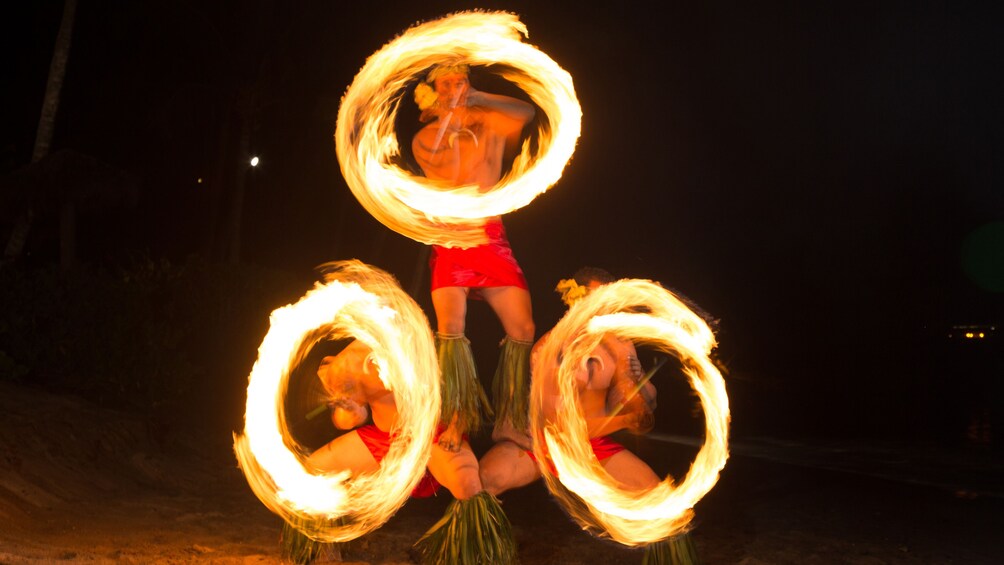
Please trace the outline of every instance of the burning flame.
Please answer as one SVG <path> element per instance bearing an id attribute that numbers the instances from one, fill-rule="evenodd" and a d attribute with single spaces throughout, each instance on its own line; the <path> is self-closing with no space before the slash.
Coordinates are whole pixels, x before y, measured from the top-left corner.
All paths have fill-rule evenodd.
<path id="1" fill-rule="evenodd" d="M 425 471 L 440 410 L 439 371 L 429 322 L 418 305 L 403 292 L 391 275 L 356 261 L 336 263 L 327 283 L 317 285 L 296 303 L 275 310 L 271 316 L 271 326 L 259 349 L 259 356 L 249 377 L 244 433 L 234 437 L 237 459 L 255 495 L 271 510 L 318 541 L 339 542 L 352 540 L 384 524 L 405 502 Z M 350 479 L 347 473 L 316 473 L 306 468 L 304 450 L 290 438 L 283 407 L 291 370 L 305 358 L 313 345 L 324 339 L 341 339 L 353 336 L 371 348 L 383 382 L 393 392 L 399 414 L 392 436 L 398 433 L 377 471 Z"/>
<path id="2" fill-rule="evenodd" d="M 462 12 L 412 27 L 369 57 L 342 98 L 335 135 L 336 149 L 344 178 L 360 203 L 385 226 L 419 242 L 455 247 L 469 247 L 487 242 L 483 228 L 484 218 L 502 215 L 524 206 L 557 182 L 573 152 L 581 130 L 581 112 L 570 75 L 538 49 L 521 41 L 529 32 L 513 13 Z M 493 190 L 482 193 L 477 186 L 447 188 L 402 169 L 398 164 L 400 151 L 394 125 L 404 90 L 437 63 L 458 58 L 471 65 L 501 65 L 497 74 L 521 88 L 542 111 L 535 156 L 530 154 L 530 144 L 525 142 L 511 169 Z"/>
<path id="3" fill-rule="evenodd" d="M 723 378 L 709 356 L 716 343 L 713 333 L 706 323 L 673 294 L 656 283 L 642 280 L 624 280 L 599 287 L 573 306 L 555 327 L 535 361 L 531 408 L 531 427 L 542 432 L 544 445 L 537 439 L 533 447 L 539 462 L 549 455 L 560 479 L 556 479 L 541 464 L 541 470 L 552 492 L 582 527 L 629 546 L 652 543 L 686 531 L 695 505 L 715 484 L 728 456 L 727 444 L 730 413 Z M 684 372 L 701 401 L 705 415 L 705 440 L 684 480 L 677 486 L 670 476 L 646 492 L 622 490 L 602 467 L 590 448 L 586 426 L 579 403 L 574 375 L 607 332 L 627 340 L 651 345 L 680 359 Z M 553 416 L 542 414 L 541 402 L 546 390 L 557 390 L 560 400 Z"/>

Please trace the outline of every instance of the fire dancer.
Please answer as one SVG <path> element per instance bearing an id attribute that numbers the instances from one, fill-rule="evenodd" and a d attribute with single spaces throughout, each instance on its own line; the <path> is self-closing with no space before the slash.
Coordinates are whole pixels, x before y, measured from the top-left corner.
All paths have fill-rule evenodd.
<path id="1" fill-rule="evenodd" d="M 603 467 L 625 490 L 646 491 L 658 485 L 661 480 L 647 463 L 607 436 L 619 430 L 641 435 L 651 430 L 654 423 L 653 412 L 656 406 L 656 389 L 644 376 L 633 343 L 607 333 L 576 376 L 580 402 L 586 422 L 592 450 Z M 493 438 L 496 442 L 480 459 L 481 480 L 486 491 L 496 497 L 509 490 L 527 485 L 541 478 L 528 431 L 511 428 L 496 428 Z M 646 546 L 646 562 L 667 563 L 674 565 L 696 565 L 699 561 L 691 536 L 687 532 Z M 616 279 L 607 271 L 593 267 L 583 267 L 570 279 L 559 282 L 556 289 L 569 307 L 595 289 Z M 553 413 L 556 401 L 556 390 L 549 401 L 545 399 L 544 414 Z M 537 353 L 549 337 L 549 331 L 534 345 L 533 354 Z M 548 463 L 549 471 L 556 473 L 555 469 Z"/>
<path id="2" fill-rule="evenodd" d="M 393 393 L 385 387 L 371 356 L 371 350 L 360 341 L 354 340 L 336 355 L 323 357 L 318 370 L 318 376 L 327 394 L 333 424 L 339 430 L 351 430 L 313 452 L 307 459 L 308 464 L 319 471 L 332 472 L 347 470 L 353 475 L 375 471 L 379 466 L 391 443 L 390 431 L 396 422 L 398 414 Z M 465 500 L 481 492 L 477 460 L 468 443 L 464 440 L 456 451 L 448 451 L 437 445 L 433 446 L 427 473 L 414 492 L 413 496 L 430 496 L 436 492 L 440 485 L 445 486 L 456 499 Z"/>
<path id="3" fill-rule="evenodd" d="M 500 217 L 487 219 L 485 226 L 488 243 L 469 249 L 433 246 L 430 260 L 432 299 L 437 325 L 436 344 L 444 381 L 443 418 L 450 426 L 439 438 L 439 444 L 451 451 L 460 448 L 462 434 L 479 429 L 483 412 L 494 412 L 497 422 L 513 422 L 519 427 L 526 427 L 530 352 L 535 333 L 530 297 L 524 275 L 511 249 Z M 489 191 L 500 181 L 504 162 L 518 150 L 521 133 L 536 113 L 530 103 L 511 97 L 479 91 L 470 86 L 468 65 L 458 62 L 448 62 L 435 67 L 415 89 L 415 99 L 421 111 L 420 120 L 427 124 L 413 137 L 412 152 L 427 177 L 451 187 L 477 185 L 483 193 Z M 464 333 L 468 298 L 485 300 L 499 318 L 505 332 L 498 366 L 493 382 L 493 411 L 477 377 L 470 344 Z"/>
<path id="4" fill-rule="evenodd" d="M 318 376 L 327 395 L 333 424 L 340 430 L 351 430 L 313 452 L 307 459 L 307 465 L 319 472 L 349 471 L 352 476 L 377 470 L 393 439 L 391 432 L 398 418 L 394 394 L 384 386 L 370 349 L 358 340 L 354 340 L 336 355 L 323 358 L 318 370 Z M 433 445 L 426 472 L 412 494 L 416 498 L 433 496 L 441 486 L 446 487 L 456 500 L 448 510 L 449 518 L 480 527 L 489 562 L 507 563 L 516 558 L 508 521 L 494 496 L 484 491 L 480 482 L 477 459 L 465 437 L 456 450 L 447 450 L 437 444 Z M 460 539 L 437 537 L 434 527 L 417 545 L 425 563 L 441 563 L 438 552 L 448 552 L 447 544 L 464 542 Z"/>
<path id="5" fill-rule="evenodd" d="M 633 343 L 607 333 L 578 376 L 580 399 L 594 453 L 607 471 L 627 488 L 643 491 L 659 483 L 660 479 L 644 461 L 607 436 L 622 429 L 637 434 L 643 434 L 652 429 L 656 390 L 650 382 L 645 382 L 638 394 L 634 394 L 643 375 Z M 492 436 L 496 443 L 480 458 L 481 478 L 485 489 L 497 496 L 509 490 L 527 485 L 539 479 L 541 475 L 533 456 L 531 440 L 527 430 L 500 425 Z M 588 267 L 579 270 L 572 279 L 560 282 L 557 289 L 568 306 L 585 296 L 590 290 L 614 280 L 613 276 L 603 269 Z M 549 333 L 541 337 L 533 349 L 535 354 L 548 338 Z M 611 412 L 620 406 L 618 414 Z"/>

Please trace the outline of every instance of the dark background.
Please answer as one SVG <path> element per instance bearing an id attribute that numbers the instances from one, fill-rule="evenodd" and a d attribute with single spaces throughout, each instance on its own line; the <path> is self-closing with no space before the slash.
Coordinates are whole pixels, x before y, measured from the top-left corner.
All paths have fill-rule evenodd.
<path id="1" fill-rule="evenodd" d="M 651 278 L 684 295 L 718 319 L 719 358 L 726 370 L 736 434 L 885 436 L 962 442 L 973 418 L 994 421 L 1000 415 L 1001 319 L 1004 312 L 1004 194 L 1001 188 L 1002 10 L 995 2 L 723 2 L 665 5 L 657 12 L 628 3 L 485 2 L 475 7 L 519 13 L 533 43 L 571 73 L 583 111 L 582 138 L 560 181 L 530 205 L 505 217 L 514 251 L 529 280 L 539 333 L 553 325 L 564 311 L 553 285 L 585 264 L 605 267 L 619 277 Z M 296 299 L 314 282 L 316 264 L 354 257 L 394 273 L 432 317 L 424 247 L 379 225 L 356 201 L 341 177 L 332 139 L 340 97 L 368 56 L 408 26 L 474 5 L 456 2 L 80 1 L 52 151 L 73 150 L 126 175 L 129 196 L 80 210 L 77 229 L 79 265 L 106 268 L 144 261 L 183 264 L 195 255 L 236 274 L 250 268 L 287 277 L 290 284 L 246 316 L 238 346 L 215 349 L 228 363 L 204 372 L 208 377 L 238 383 L 247 377 L 271 309 Z M 1 161 L 5 180 L 4 239 L 13 222 L 17 182 L 11 180 L 29 161 L 63 2 L 47 0 L 20 7 L 5 17 Z M 58 263 L 58 214 L 42 207 L 19 268 L 35 269 Z M 492 374 L 501 329 L 486 306 L 474 303 L 467 326 L 483 376 Z M 666 382 L 661 412 L 674 419 L 687 412 L 687 387 Z M 245 174 L 238 251 L 227 237 L 239 180 Z M 986 340 L 959 340 L 959 325 L 981 325 Z M 252 152 L 262 160 L 254 171 L 243 165 Z"/>

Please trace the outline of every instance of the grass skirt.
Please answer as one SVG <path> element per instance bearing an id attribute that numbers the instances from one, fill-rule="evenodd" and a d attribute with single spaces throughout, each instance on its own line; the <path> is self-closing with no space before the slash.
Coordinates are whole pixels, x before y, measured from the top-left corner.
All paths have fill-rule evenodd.
<path id="1" fill-rule="evenodd" d="M 425 533 L 415 545 L 423 565 L 512 565 L 518 563 L 517 552 L 509 521 L 496 498 L 485 490 L 469 499 L 453 501 L 448 507 L 443 517 Z"/>
<path id="2" fill-rule="evenodd" d="M 643 558 L 642 565 L 701 565 L 697 553 L 696 548 L 689 532 L 687 532 L 646 546 Z"/>
<path id="3" fill-rule="evenodd" d="M 317 541 L 303 534 L 301 530 L 294 525 L 284 521 L 280 537 L 280 552 L 283 562 L 299 565 L 306 565 L 316 562 L 330 562 L 341 561 L 341 551 L 348 545 L 344 543 L 333 543 Z"/>
<path id="4" fill-rule="evenodd" d="M 498 364 L 492 383 L 493 404 L 497 421 L 509 421 L 516 430 L 525 431 L 529 429 L 528 409 L 530 386 L 530 355 L 533 343 L 516 340 L 507 336 L 503 341 Z"/>
<path id="5" fill-rule="evenodd" d="M 491 413 L 491 409 L 485 392 L 478 378 L 469 340 L 461 334 L 442 334 L 436 333 L 436 346 L 439 365 L 442 373 L 442 402 L 441 421 L 445 424 L 451 423 L 456 415 L 461 432 L 477 433 L 483 425 L 482 412 Z"/>

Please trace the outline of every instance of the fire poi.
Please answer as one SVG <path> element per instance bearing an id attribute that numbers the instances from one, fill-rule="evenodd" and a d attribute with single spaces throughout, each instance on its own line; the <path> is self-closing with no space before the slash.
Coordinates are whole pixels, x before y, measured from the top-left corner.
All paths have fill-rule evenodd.
<path id="1" fill-rule="evenodd" d="M 696 503 L 715 485 L 728 457 L 727 441 L 730 416 L 727 394 L 721 374 L 709 357 L 717 342 L 708 324 L 668 290 L 648 280 L 623 280 L 598 287 L 573 305 L 557 324 L 534 361 L 530 412 L 534 452 L 550 491 L 584 529 L 629 546 L 652 544 L 686 532 Z M 578 398 L 574 374 L 608 331 L 625 340 L 649 345 L 678 358 L 705 412 L 705 440 L 684 480 L 678 484 L 668 476 L 657 486 L 643 493 L 622 490 L 600 465 L 592 451 Z M 545 390 L 557 388 L 558 404 L 552 415 L 542 411 Z M 556 478 L 542 463 L 549 459 L 558 474 Z"/>
<path id="2" fill-rule="evenodd" d="M 525 26 L 514 14 L 498 12 L 462 12 L 410 28 L 369 57 L 342 98 L 335 135 L 336 148 L 343 175 L 356 198 L 375 218 L 394 231 L 420 242 L 455 247 L 469 247 L 485 243 L 484 224 L 485 217 L 499 216 L 522 207 L 556 183 L 573 152 L 581 130 L 581 112 L 570 75 L 544 53 L 521 40 L 529 35 Z M 409 172 L 400 166 L 400 147 L 394 127 L 403 92 L 423 73 L 442 60 L 460 60 L 471 66 L 483 66 L 522 89 L 543 112 L 537 134 L 537 152 L 531 155 L 530 143 L 524 144 L 510 171 L 492 191 L 482 192 L 477 186 L 445 187 Z"/>
<path id="3" fill-rule="evenodd" d="M 244 433 L 235 436 L 235 449 L 239 464 L 256 496 L 274 513 L 308 531 L 302 532 L 316 541 L 341 542 L 352 540 L 383 525 L 404 503 L 424 473 L 438 419 L 440 398 L 439 372 L 429 323 L 421 308 L 401 289 L 391 275 L 353 260 L 337 264 L 325 283 L 319 283 L 296 303 L 275 310 L 270 317 L 270 325 L 249 378 Z M 393 440 L 377 471 L 350 479 L 346 473 L 316 473 L 305 467 L 303 451 L 290 436 L 283 405 L 291 371 L 302 362 L 313 346 L 322 340 L 334 340 L 353 337 L 368 346 L 385 387 L 393 392 L 399 414 Z"/>

